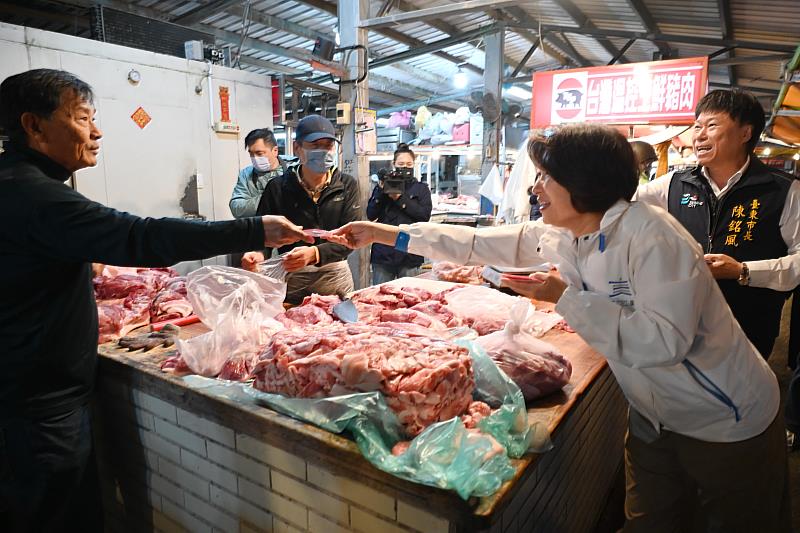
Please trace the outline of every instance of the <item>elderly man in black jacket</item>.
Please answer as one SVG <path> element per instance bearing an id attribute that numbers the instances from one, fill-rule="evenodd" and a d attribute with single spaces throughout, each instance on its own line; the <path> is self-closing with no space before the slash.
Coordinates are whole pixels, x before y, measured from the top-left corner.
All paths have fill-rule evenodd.
<path id="1" fill-rule="evenodd" d="M 280 245 L 306 238 L 301 229 L 281 217 L 258 217 L 222 222 L 194 222 L 177 219 L 138 218 L 89 200 L 63 183 L 74 171 L 96 165 L 102 134 L 95 123 L 92 88 L 68 72 L 40 68 L 9 77 L 0 86 L 0 125 L 12 141 L 0 158 L 0 341 L 3 370 L 0 374 L 0 522 L 4 531 L 102 531 L 102 517 L 92 447 L 92 429 L 88 406 L 95 382 L 98 332 L 97 310 L 92 285 L 92 262 L 132 266 L 160 266 L 268 245 Z"/>

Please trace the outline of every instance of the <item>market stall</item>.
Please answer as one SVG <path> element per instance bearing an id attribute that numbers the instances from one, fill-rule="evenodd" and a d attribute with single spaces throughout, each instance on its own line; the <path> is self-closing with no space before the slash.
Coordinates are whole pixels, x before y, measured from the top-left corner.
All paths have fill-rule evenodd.
<path id="1" fill-rule="evenodd" d="M 564 390 L 528 404 L 528 423 L 550 432 L 554 448 L 543 454 L 528 454 L 512 461 L 515 475 L 496 492 L 487 497 L 463 499 L 455 492 L 410 482 L 377 469 L 368 462 L 351 439 L 302 422 L 250 402 L 227 399 L 184 378 L 161 371 L 161 364 L 176 352 L 173 347 L 130 352 L 113 343 L 100 345 L 98 454 L 105 495 L 116 495 L 115 502 L 107 502 L 108 524 L 129 526 L 135 521 L 160 530 L 291 531 L 585 531 L 594 527 L 621 462 L 626 403 L 603 359 L 573 333 L 553 329 L 543 337 L 572 362 L 572 375 Z M 192 338 L 208 330 L 201 323 L 182 328 L 181 338 Z"/>

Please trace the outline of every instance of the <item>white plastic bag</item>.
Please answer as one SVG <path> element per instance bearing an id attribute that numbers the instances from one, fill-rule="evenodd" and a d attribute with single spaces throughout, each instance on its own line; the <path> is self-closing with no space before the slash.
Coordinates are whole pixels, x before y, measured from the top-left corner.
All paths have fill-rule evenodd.
<path id="1" fill-rule="evenodd" d="M 521 389 L 527 402 L 562 389 L 570 380 L 572 369 L 571 364 L 554 346 L 535 337 L 526 327 L 529 321 L 530 306 L 525 306 L 518 302 L 511 310 L 511 318 L 502 330 L 480 337 L 475 341 L 486 350 L 489 355 L 495 362 Z"/>
<path id="2" fill-rule="evenodd" d="M 511 310 L 516 305 L 522 306 L 518 310 L 524 318 L 521 328 L 536 336 L 541 336 L 561 320 L 561 316 L 556 313 L 544 313 L 536 310 L 529 300 L 516 296 L 512 296 L 484 286 L 471 286 L 456 289 L 446 294 L 445 298 L 448 308 L 455 314 L 466 321 L 480 335 L 485 335 L 503 329 L 508 321 L 512 318 Z"/>
<path id="3" fill-rule="evenodd" d="M 191 370 L 198 374 L 209 377 L 217 376 L 229 359 L 244 359 L 248 361 L 257 355 L 275 332 L 284 328 L 274 317 L 282 312 L 286 289 L 286 283 L 259 274 L 224 266 L 207 266 L 187 275 L 187 296 L 198 316 L 212 331 L 187 340 L 177 340 L 178 352 Z"/>

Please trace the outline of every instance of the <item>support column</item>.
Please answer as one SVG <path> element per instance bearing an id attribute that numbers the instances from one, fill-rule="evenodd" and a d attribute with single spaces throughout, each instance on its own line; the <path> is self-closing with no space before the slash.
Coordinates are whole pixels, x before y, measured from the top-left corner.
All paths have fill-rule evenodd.
<path id="1" fill-rule="evenodd" d="M 362 213 L 366 213 L 366 205 L 371 192 L 369 176 L 369 165 L 367 156 L 357 154 L 355 133 L 358 126 L 355 122 L 355 105 L 366 109 L 369 105 L 368 94 L 368 77 L 356 86 L 352 84 L 342 84 L 340 102 L 350 103 L 353 112 L 349 125 L 344 126 L 342 134 L 342 172 L 353 176 L 358 182 L 360 190 L 360 206 Z M 369 0 L 339 0 L 338 5 L 338 14 L 340 34 L 340 47 L 358 45 L 367 46 L 368 30 L 358 28 L 361 22 L 369 17 Z M 354 278 L 356 289 L 370 285 L 369 266 L 369 248 L 352 252 L 348 259 Z M 356 79 L 368 68 L 364 61 L 366 55 L 354 49 L 350 54 L 346 65 L 349 79 Z"/>
<path id="2" fill-rule="evenodd" d="M 485 40 L 484 94 L 491 94 L 496 98 L 498 109 L 502 109 L 502 88 L 504 61 L 503 51 L 504 47 L 504 30 L 502 26 L 497 32 L 486 35 Z M 501 159 L 502 129 L 502 119 L 499 115 L 494 122 L 487 121 L 487 115 L 484 111 L 483 147 L 481 171 L 482 181 L 485 180 L 493 166 Z M 483 213 L 483 204 L 486 200 L 481 199 Z"/>

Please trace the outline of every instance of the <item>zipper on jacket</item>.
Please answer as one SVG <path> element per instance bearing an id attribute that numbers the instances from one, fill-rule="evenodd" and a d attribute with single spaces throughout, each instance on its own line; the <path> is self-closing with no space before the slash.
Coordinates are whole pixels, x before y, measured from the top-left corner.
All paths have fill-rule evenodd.
<path id="1" fill-rule="evenodd" d="M 713 191 L 709 186 L 706 194 L 710 200 L 709 219 L 709 229 L 706 253 L 712 253 L 713 241 L 713 237 L 717 228 L 719 217 L 719 208 L 722 202 L 718 201 Z"/>
<path id="2" fill-rule="evenodd" d="M 737 406 L 734 403 L 720 388 L 692 363 L 685 359 L 681 362 L 687 369 L 689 373 L 702 388 L 708 392 L 718 400 L 733 410 L 736 422 L 741 420 Z"/>

